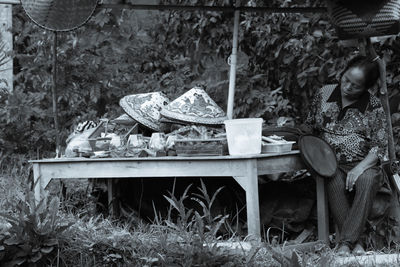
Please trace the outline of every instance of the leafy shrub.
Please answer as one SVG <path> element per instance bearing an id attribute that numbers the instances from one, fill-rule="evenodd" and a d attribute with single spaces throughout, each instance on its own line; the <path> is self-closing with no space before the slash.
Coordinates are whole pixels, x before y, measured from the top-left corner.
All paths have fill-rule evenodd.
<path id="1" fill-rule="evenodd" d="M 0 216 L 6 220 L 12 226 L 0 233 L 0 262 L 2 266 L 13 266 L 17 265 L 30 266 L 42 266 L 49 263 L 57 253 L 59 246 L 58 235 L 72 225 L 72 223 L 66 223 L 58 213 L 59 207 L 59 201 L 57 197 L 50 199 L 44 198 L 37 204 L 36 204 L 33 192 L 28 192 L 24 201 L 20 201 L 16 206 L 17 214 L 0 213 Z"/>

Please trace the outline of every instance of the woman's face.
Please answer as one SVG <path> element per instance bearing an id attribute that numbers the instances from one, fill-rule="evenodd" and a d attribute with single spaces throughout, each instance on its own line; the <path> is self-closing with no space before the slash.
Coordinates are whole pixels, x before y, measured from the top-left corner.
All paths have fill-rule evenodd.
<path id="1" fill-rule="evenodd" d="M 341 90 L 342 96 L 343 96 L 349 99 L 356 99 L 360 97 L 365 91 L 365 75 L 363 71 L 363 70 L 358 67 L 353 67 L 349 69 L 343 74 L 343 75 L 341 79 Z"/>

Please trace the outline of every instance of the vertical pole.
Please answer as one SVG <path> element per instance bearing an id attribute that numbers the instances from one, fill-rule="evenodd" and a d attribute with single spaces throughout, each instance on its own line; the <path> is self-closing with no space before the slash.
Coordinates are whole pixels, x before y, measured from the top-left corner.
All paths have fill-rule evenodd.
<path id="1" fill-rule="evenodd" d="M 57 101 L 57 33 L 58 32 L 54 31 L 53 42 L 53 65 L 52 92 L 53 112 L 54 122 L 54 126 L 56 133 L 55 139 L 56 143 L 56 157 L 60 156 L 59 155 L 59 148 L 60 144 L 59 135 L 58 114 Z"/>
<path id="2" fill-rule="evenodd" d="M 238 38 L 239 24 L 240 12 L 239 10 L 235 10 L 234 15 L 234 19 L 233 40 L 233 44 L 231 57 L 230 68 L 229 92 L 228 94 L 227 113 L 228 120 L 233 118 L 234 97 L 235 91 L 236 72 L 237 60 L 237 58 Z M 238 7 L 238 3 L 237 2 L 236 7 Z"/>
<path id="3" fill-rule="evenodd" d="M 6 55 L 13 50 L 13 39 L 11 30 L 12 28 L 12 4 L 0 4 L 0 88 L 6 88 L 9 92 L 13 92 L 13 61 L 12 57 Z"/>

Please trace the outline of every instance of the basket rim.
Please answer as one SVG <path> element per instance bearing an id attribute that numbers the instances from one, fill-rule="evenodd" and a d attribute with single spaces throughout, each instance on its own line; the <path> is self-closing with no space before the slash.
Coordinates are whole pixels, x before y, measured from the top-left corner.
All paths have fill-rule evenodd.
<path id="1" fill-rule="evenodd" d="M 20 0 L 21 5 L 23 8 L 25 14 L 37 25 L 42 28 L 50 31 L 59 32 L 65 32 L 72 31 L 82 26 L 88 22 L 93 15 L 100 1 L 101 0 L 92 0 L 92 5 L 88 6 L 86 6 L 89 11 L 88 12 L 87 17 L 78 23 L 73 23 L 77 25 L 69 28 L 57 29 L 56 29 L 38 22 L 36 17 L 35 19 L 32 14 L 27 10 L 27 4 L 31 5 L 35 5 L 33 3 L 37 1 L 25 0 Z M 55 0 L 51 0 L 52 3 Z M 42 1 L 40 2 L 44 2 L 46 1 Z M 61 0 L 64 1 L 66 0 Z M 56 11 L 59 12 L 61 11 Z"/>

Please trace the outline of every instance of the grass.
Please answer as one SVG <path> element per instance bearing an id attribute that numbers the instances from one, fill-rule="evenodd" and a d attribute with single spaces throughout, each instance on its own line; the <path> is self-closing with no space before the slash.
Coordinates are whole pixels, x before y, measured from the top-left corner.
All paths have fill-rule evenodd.
<path id="1" fill-rule="evenodd" d="M 69 185 L 76 191 L 66 191 L 58 216 L 66 223 L 72 224 L 65 231 L 54 233 L 55 237 L 58 241 L 58 249 L 46 261 L 47 266 L 324 266 L 337 266 L 337 258 L 333 250 L 326 246 L 320 246 L 307 252 L 301 252 L 285 251 L 286 243 L 279 241 L 274 243 L 248 242 L 234 233 L 234 227 L 228 227 L 230 235 L 222 237 L 220 230 L 227 222 L 227 215 L 220 214 L 216 216 L 211 214 L 211 209 L 219 190 L 212 195 L 208 193 L 203 182 L 197 189 L 197 193 L 189 193 L 189 188 L 178 198 L 172 192 L 165 197 L 170 205 L 165 218 L 161 217 L 157 207 L 154 207 L 155 219 L 152 223 L 145 223 L 135 216 L 123 221 L 112 219 L 96 213 L 94 208 L 95 200 L 87 193 L 91 191 L 90 184 L 85 180 L 78 180 Z M 25 199 L 25 194 L 23 189 L 29 187 L 29 166 L 25 157 L 21 156 L 13 156 L 0 160 L 0 207 L 4 212 L 8 212 L 14 216 L 19 216 L 14 204 Z M 342 262 L 341 266 L 362 266 L 366 263 L 360 258 L 356 258 L 352 261 Z M 187 198 L 198 203 L 199 209 L 189 209 L 183 204 Z M 53 197 L 60 194 L 61 188 L 59 184 L 53 182 L 51 190 Z M 0 225 L 0 233 L 5 233 L 10 225 L 3 221 Z M 398 247 L 382 252 L 398 254 Z M 0 245 L 0 264 L 1 262 L 1 243 Z M 376 256 L 383 253 L 375 252 Z M 395 264 L 400 263 L 399 259 Z"/>

